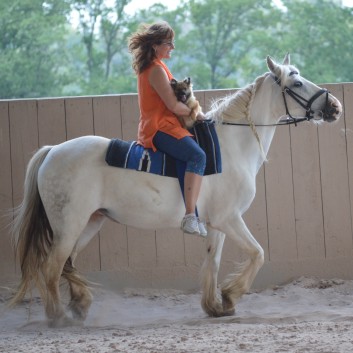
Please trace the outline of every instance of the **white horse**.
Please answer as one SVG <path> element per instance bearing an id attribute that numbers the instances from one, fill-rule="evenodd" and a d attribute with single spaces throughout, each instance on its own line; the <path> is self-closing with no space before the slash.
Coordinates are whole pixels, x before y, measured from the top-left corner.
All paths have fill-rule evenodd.
<path id="1" fill-rule="evenodd" d="M 177 179 L 107 166 L 105 156 L 110 139 L 86 135 L 55 146 L 44 146 L 33 156 L 28 165 L 25 181 L 24 199 L 18 210 L 14 223 L 14 235 L 22 272 L 21 283 L 12 303 L 19 302 L 33 283 L 39 289 L 44 303 L 47 317 L 51 326 L 60 326 L 74 324 L 85 319 L 92 300 L 92 296 L 85 282 L 74 267 L 74 261 L 77 255 L 100 229 L 106 218 L 128 225 L 145 229 L 153 229 L 173 227 L 179 228 L 184 212 L 184 204 Z M 343 111 L 340 102 L 326 91 L 300 76 L 298 69 L 291 65 L 287 54 L 282 65 L 267 57 L 269 71 L 256 79 L 253 83 L 233 94 L 216 101 L 206 117 L 217 122 L 216 127 L 221 147 L 223 170 L 221 174 L 204 177 L 198 205 L 199 215 L 208 222 L 207 253 L 202 272 L 202 307 L 209 316 L 233 315 L 236 301 L 248 291 L 258 271 L 264 262 L 264 252 L 243 221 L 242 216 L 251 204 L 255 196 L 256 175 L 265 159 L 275 131 L 275 124 L 290 116 L 289 123 L 297 118 L 306 117 L 298 120 L 336 121 Z M 221 299 L 217 294 L 217 278 L 225 235 L 231 238 L 249 257 L 221 286 Z M 59 281 L 62 275 L 69 283 L 71 298 L 69 306 L 73 315 L 72 319 L 68 317 L 60 300 Z M 234 122 L 250 126 L 243 128 L 228 126 Z"/>

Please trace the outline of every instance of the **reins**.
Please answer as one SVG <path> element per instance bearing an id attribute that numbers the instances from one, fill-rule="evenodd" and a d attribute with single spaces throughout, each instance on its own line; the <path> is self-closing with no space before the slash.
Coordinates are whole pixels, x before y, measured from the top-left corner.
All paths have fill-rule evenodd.
<path id="1" fill-rule="evenodd" d="M 287 118 L 285 119 L 281 119 L 278 123 L 268 124 L 254 124 L 254 126 L 259 127 L 265 127 L 278 126 L 295 124 L 296 127 L 298 123 L 305 121 L 309 121 L 314 117 L 308 118 L 295 118 L 291 116 L 287 116 Z M 227 125 L 246 126 L 250 126 L 250 124 L 248 123 L 236 123 L 226 122 L 222 122 L 223 125 Z"/>

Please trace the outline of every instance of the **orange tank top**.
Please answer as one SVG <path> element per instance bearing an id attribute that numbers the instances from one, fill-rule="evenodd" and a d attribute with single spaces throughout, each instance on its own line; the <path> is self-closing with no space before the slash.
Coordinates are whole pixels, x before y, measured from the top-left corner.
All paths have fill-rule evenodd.
<path id="1" fill-rule="evenodd" d="M 168 109 L 158 94 L 151 85 L 149 81 L 149 76 L 151 69 L 157 65 L 161 66 L 166 72 L 169 80 L 173 77 L 166 65 L 161 60 L 155 59 L 148 68 L 138 75 L 138 98 L 140 110 L 140 118 L 138 130 L 138 143 L 146 148 L 151 148 L 155 151 L 156 149 L 152 141 L 154 136 L 158 130 L 168 134 L 178 139 L 188 136 L 193 136 L 187 130 L 183 128 L 175 114 Z"/>

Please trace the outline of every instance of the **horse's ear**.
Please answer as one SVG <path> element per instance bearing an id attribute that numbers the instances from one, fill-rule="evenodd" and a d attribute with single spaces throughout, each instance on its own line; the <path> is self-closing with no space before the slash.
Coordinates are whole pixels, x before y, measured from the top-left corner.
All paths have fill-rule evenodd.
<path id="1" fill-rule="evenodd" d="M 278 75 L 280 71 L 279 65 L 269 56 L 267 56 L 267 65 L 270 71 L 276 75 Z"/>
<path id="2" fill-rule="evenodd" d="M 283 63 L 283 65 L 290 65 L 290 55 L 291 54 L 287 53 L 284 58 Z"/>

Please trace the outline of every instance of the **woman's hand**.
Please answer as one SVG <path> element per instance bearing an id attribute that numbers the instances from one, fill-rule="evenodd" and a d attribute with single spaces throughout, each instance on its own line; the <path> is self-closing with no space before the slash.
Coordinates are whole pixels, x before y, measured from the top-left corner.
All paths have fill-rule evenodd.
<path id="1" fill-rule="evenodd" d="M 206 117 L 202 111 L 200 111 L 196 116 L 196 120 L 201 121 L 206 119 Z"/>
<path id="2" fill-rule="evenodd" d="M 161 66 L 155 66 L 151 71 L 149 75 L 149 81 L 151 85 L 155 90 L 162 100 L 168 109 L 176 115 L 179 116 L 188 116 L 191 111 L 189 107 L 183 103 L 177 100 L 177 99 L 172 88 L 166 72 Z"/>

